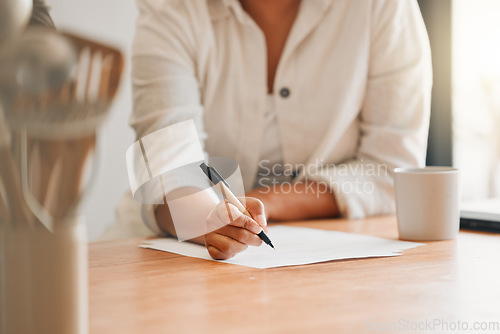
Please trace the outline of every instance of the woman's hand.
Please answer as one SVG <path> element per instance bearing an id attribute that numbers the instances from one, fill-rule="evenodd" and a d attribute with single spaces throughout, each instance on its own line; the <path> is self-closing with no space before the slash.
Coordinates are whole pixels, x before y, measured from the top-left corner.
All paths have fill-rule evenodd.
<path id="1" fill-rule="evenodd" d="M 211 257 L 217 260 L 223 260 L 228 259 L 247 249 L 249 245 L 254 246 L 261 246 L 262 240 L 256 235 L 266 228 L 267 222 L 263 203 L 256 198 L 246 197 L 244 200 L 246 208 L 253 218 L 248 217 L 242 213 L 234 206 L 226 201 L 220 202 L 207 218 L 207 226 L 213 231 L 205 235 L 205 245 Z"/>

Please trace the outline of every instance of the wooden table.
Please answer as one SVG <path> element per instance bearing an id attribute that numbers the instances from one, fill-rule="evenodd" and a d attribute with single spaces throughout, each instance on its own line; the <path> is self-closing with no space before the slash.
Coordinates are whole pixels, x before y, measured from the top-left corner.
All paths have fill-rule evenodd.
<path id="1" fill-rule="evenodd" d="M 142 333 L 353 333 L 368 332 L 387 333 L 402 330 L 415 333 L 430 333 L 453 327 L 467 325 L 469 330 L 457 332 L 477 333 L 471 326 L 490 326 L 483 333 L 500 333 L 500 236 L 494 234 L 461 231 L 457 240 L 433 242 L 404 252 L 402 256 L 393 257 L 335 261 L 301 266 L 266 269 L 257 269 L 193 258 L 137 247 L 141 238 L 90 244 L 90 333 Z M 371 235 L 392 239 L 397 238 L 396 219 L 391 216 L 352 221 L 342 220 L 328 220 L 287 223 L 283 225 L 328 229 Z"/>

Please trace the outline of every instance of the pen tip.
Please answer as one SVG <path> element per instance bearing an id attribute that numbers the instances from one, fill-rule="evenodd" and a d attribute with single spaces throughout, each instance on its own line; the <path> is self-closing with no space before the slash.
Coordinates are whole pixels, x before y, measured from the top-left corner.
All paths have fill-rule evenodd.
<path id="1" fill-rule="evenodd" d="M 268 244 L 274 249 L 276 250 L 273 244 L 272 243 Z"/>

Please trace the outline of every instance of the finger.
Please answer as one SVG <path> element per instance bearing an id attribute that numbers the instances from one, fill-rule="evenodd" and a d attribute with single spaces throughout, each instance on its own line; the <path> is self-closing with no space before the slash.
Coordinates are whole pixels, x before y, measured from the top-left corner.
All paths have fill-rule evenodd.
<path id="1" fill-rule="evenodd" d="M 259 246 L 262 244 L 262 240 L 255 234 L 243 228 L 237 227 L 230 225 L 228 225 L 214 232 L 219 234 L 227 236 L 241 243 L 253 246 Z"/>
<path id="2" fill-rule="evenodd" d="M 262 227 L 263 227 L 267 226 L 267 222 L 266 217 L 265 208 L 263 204 L 259 199 L 251 197 L 246 197 L 246 204 L 245 202 L 246 208 L 249 212 L 254 220 Z"/>
<path id="3" fill-rule="evenodd" d="M 207 233 L 212 232 L 221 228 L 229 224 L 236 219 L 243 215 L 239 210 L 232 210 L 229 206 L 228 200 L 224 200 L 219 202 L 206 219 L 206 227 Z"/>
<path id="4" fill-rule="evenodd" d="M 206 235 L 205 239 L 207 246 L 212 246 L 216 248 L 221 252 L 231 257 L 238 253 L 242 252 L 248 248 L 248 245 L 239 242 L 225 235 L 220 234 L 216 232 L 213 232 Z"/>
<path id="5" fill-rule="evenodd" d="M 207 249 L 211 257 L 216 260 L 225 260 L 230 258 L 234 256 L 236 254 L 227 254 L 220 251 L 220 250 L 213 246 L 209 245 L 207 245 Z"/>
<path id="6" fill-rule="evenodd" d="M 219 219 L 226 222 L 227 222 L 231 225 L 239 227 L 244 228 L 253 233 L 256 234 L 260 233 L 262 231 L 262 227 L 256 222 L 251 218 L 241 213 L 235 206 L 231 204 L 226 202 L 226 205 L 219 210 L 218 209 Z"/>
<path id="7" fill-rule="evenodd" d="M 226 211 L 225 206 L 225 201 L 221 201 L 210 213 L 206 219 L 206 233 L 212 232 L 221 228 L 227 225 L 231 222 L 229 218 L 230 217 L 224 217 L 222 213 Z"/>

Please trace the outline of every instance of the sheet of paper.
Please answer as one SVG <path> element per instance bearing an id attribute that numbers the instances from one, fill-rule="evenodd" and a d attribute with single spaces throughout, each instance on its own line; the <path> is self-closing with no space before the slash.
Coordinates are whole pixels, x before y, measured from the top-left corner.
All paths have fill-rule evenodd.
<path id="1" fill-rule="evenodd" d="M 271 226 L 267 234 L 275 245 L 276 251 L 264 244 L 259 247 L 250 247 L 245 251 L 228 260 L 217 262 L 223 262 L 257 268 L 268 268 L 308 264 L 333 260 L 378 257 L 384 257 L 401 255 L 401 251 L 423 245 L 419 243 L 385 239 L 371 236 L 341 232 L 298 227 L 278 226 Z M 172 238 L 151 239 L 139 246 L 149 248 L 207 260 L 213 260 L 204 246 L 194 244 L 187 242 L 180 242 Z"/>

